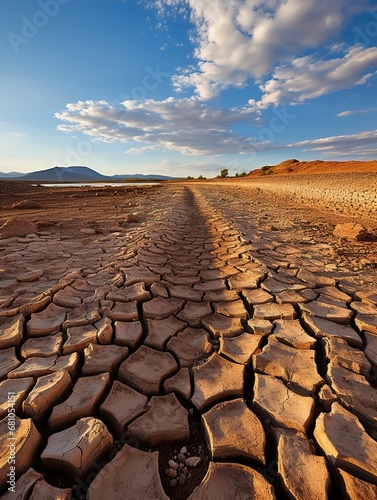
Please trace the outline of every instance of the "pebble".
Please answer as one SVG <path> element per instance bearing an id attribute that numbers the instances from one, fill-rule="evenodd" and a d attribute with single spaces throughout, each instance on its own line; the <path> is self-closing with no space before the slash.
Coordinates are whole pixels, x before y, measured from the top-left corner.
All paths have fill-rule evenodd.
<path id="1" fill-rule="evenodd" d="M 176 487 L 178 483 L 176 479 L 172 479 L 169 483 L 170 487 Z"/>
<path id="2" fill-rule="evenodd" d="M 186 448 L 185 446 L 181 448 L 180 453 L 181 454 L 187 454 L 187 446 Z"/>
<path id="3" fill-rule="evenodd" d="M 185 460 L 185 465 L 191 467 L 197 467 L 201 462 L 201 458 L 196 456 L 192 456 L 194 457 L 190 457 Z"/>
<path id="4" fill-rule="evenodd" d="M 178 477 L 178 483 L 181 487 L 182 486 L 186 483 L 186 479 L 187 479 L 185 474 L 181 473 Z"/>
<path id="5" fill-rule="evenodd" d="M 179 466 L 178 463 L 177 463 L 173 460 L 169 460 L 169 462 L 168 463 L 170 468 L 174 469 L 178 469 Z"/>
<path id="6" fill-rule="evenodd" d="M 186 455 L 182 453 L 179 453 L 177 458 L 179 462 L 184 463 L 186 459 Z"/>
<path id="7" fill-rule="evenodd" d="M 176 478 L 178 474 L 176 469 L 170 468 L 164 470 L 165 474 L 166 475 L 171 478 Z"/>

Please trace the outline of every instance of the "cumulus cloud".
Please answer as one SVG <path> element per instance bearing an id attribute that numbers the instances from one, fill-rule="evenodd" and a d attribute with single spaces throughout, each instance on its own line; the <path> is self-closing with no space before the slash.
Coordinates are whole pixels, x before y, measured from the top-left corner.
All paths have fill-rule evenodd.
<path id="1" fill-rule="evenodd" d="M 370 0 L 360 0 L 356 3 L 352 0 L 295 0 L 159 0 L 149 3 L 155 6 L 161 15 L 186 7 L 197 30 L 192 38 L 195 45 L 194 55 L 198 62 L 193 70 L 180 72 L 172 78 L 177 91 L 192 86 L 197 96 L 204 100 L 214 97 L 222 90 L 231 86 L 240 87 L 245 85 L 249 79 L 260 79 L 267 76 L 277 65 L 284 64 L 305 51 L 315 50 L 328 40 L 333 40 L 344 28 L 348 19 L 357 12 L 366 11 L 372 6 Z"/>
<path id="2" fill-rule="evenodd" d="M 237 153 L 242 154 L 252 154 L 255 150 L 255 145 L 252 139 L 240 135 L 232 131 L 231 126 L 240 122 L 252 123 L 254 114 L 251 109 L 247 107 L 226 110 L 211 108 L 194 99 L 181 99 L 169 98 L 162 101 L 148 100 L 141 102 L 131 100 L 125 101 L 118 106 L 111 105 L 105 101 L 83 101 L 67 104 L 65 110 L 54 115 L 65 123 L 58 125 L 59 130 L 70 133 L 82 132 L 95 140 L 106 142 L 119 142 L 132 145 L 128 153 L 137 154 L 158 150 L 175 151 L 189 155 L 213 155 Z"/>
<path id="3" fill-rule="evenodd" d="M 256 105 L 261 108 L 279 104 L 283 102 L 298 103 L 313 99 L 335 91 L 366 83 L 377 70 L 377 47 L 365 48 L 357 46 L 347 50 L 344 56 L 325 60 L 316 60 L 312 55 L 294 59 L 291 63 L 278 67 L 274 72 L 272 78 L 260 86 L 263 93 L 262 99 Z"/>
<path id="4" fill-rule="evenodd" d="M 285 148 L 298 148 L 304 151 L 318 151 L 326 155 L 347 156 L 347 157 L 358 156 L 372 156 L 376 154 L 377 150 L 377 130 L 373 130 L 355 134 L 334 136 L 309 140 L 288 144 Z"/>

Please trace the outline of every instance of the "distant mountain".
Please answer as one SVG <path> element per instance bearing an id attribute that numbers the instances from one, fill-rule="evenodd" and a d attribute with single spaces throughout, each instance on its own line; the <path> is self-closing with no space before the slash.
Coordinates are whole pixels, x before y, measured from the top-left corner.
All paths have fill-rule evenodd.
<path id="1" fill-rule="evenodd" d="M 108 179 L 108 178 L 87 167 L 76 166 L 74 167 L 55 167 L 45 170 L 38 171 L 23 175 L 24 176 L 17 178 L 21 180 L 49 182 L 72 182 L 99 181 Z"/>
<path id="2" fill-rule="evenodd" d="M 8 173 L 0 172 L 0 179 L 3 178 L 17 178 L 21 177 L 26 174 L 15 172 L 10 172 Z"/>
<path id="3" fill-rule="evenodd" d="M 147 180 L 151 179 L 152 180 L 170 180 L 179 179 L 179 177 L 173 177 L 154 174 L 127 174 L 125 175 L 116 175 L 112 176 L 112 180 L 132 179 Z"/>
<path id="4" fill-rule="evenodd" d="M 57 166 L 52 168 L 33 172 L 26 174 L 16 172 L 8 173 L 0 173 L 0 178 L 40 182 L 53 182 L 57 183 L 64 182 L 77 182 L 116 181 L 133 179 L 148 180 L 168 180 L 179 179 L 176 177 L 165 176 L 152 174 L 129 174 L 109 176 L 105 176 L 86 166 L 79 166 L 59 167 Z"/>

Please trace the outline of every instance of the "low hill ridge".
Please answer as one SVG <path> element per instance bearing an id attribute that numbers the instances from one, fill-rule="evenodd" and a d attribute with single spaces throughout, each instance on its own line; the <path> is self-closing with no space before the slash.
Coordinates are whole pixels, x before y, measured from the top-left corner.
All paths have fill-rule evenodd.
<path id="1" fill-rule="evenodd" d="M 37 171 L 25 174 L 14 172 L 10 174 L 0 172 L 0 178 L 40 182 L 54 182 L 58 183 L 63 182 L 90 182 L 101 181 L 106 182 L 135 179 L 144 180 L 150 179 L 157 180 L 168 180 L 177 179 L 177 177 L 173 177 L 154 174 L 119 174 L 112 176 L 105 176 L 90 168 L 85 166 L 70 166 L 64 167 L 56 166 L 51 168 Z"/>
<path id="2" fill-rule="evenodd" d="M 300 161 L 296 159 L 288 159 L 274 166 L 267 165 L 250 172 L 247 177 L 252 177 L 264 175 L 302 175 L 317 174 L 336 173 L 359 172 L 377 172 L 377 160 L 367 161 L 359 161 L 355 160 L 345 161 L 326 161 L 322 160 L 304 161 Z"/>

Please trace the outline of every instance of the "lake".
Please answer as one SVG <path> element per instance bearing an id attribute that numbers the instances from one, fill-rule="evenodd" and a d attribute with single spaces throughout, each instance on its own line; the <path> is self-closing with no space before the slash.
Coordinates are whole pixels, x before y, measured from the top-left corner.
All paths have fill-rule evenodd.
<path id="1" fill-rule="evenodd" d="M 157 182 L 122 182 L 106 183 L 96 182 L 92 183 L 88 182 L 89 183 L 47 183 L 49 184 L 41 183 L 37 184 L 44 187 L 111 187 L 144 186 L 154 186 L 160 184 Z"/>

